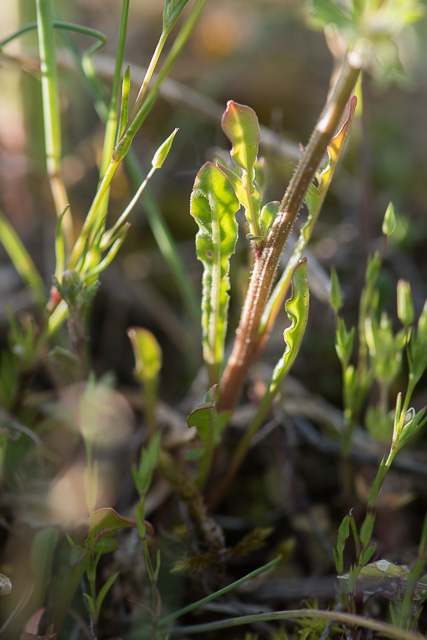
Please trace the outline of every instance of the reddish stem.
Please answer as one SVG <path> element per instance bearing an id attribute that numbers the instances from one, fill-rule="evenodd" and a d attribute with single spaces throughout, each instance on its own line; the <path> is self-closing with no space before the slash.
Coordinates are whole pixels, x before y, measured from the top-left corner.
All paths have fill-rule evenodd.
<path id="1" fill-rule="evenodd" d="M 250 366 L 255 355 L 260 338 L 259 330 L 263 312 L 268 299 L 279 262 L 286 243 L 304 200 L 308 189 L 314 178 L 329 144 L 339 125 L 352 94 L 361 70 L 361 58 L 356 52 L 350 52 L 343 65 L 342 71 L 333 91 L 322 112 L 300 162 L 281 203 L 280 210 L 264 243 L 255 247 L 255 261 L 232 352 L 227 364 L 220 386 L 219 410 L 227 410 L 233 408 L 239 397 Z"/>

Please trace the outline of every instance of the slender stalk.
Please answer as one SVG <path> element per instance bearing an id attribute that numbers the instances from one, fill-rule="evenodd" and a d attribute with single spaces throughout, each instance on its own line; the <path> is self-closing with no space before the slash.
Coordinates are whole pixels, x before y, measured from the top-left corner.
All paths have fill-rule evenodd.
<path id="1" fill-rule="evenodd" d="M 340 623 L 349 627 L 369 629 L 373 631 L 377 631 L 381 635 L 399 640 L 422 640 L 423 636 L 405 630 L 388 623 L 375 620 L 369 618 L 343 612 L 335 611 L 311 609 L 302 609 L 298 610 L 294 610 L 270 612 L 231 618 L 224 620 L 188 626 L 182 626 L 175 629 L 171 628 L 167 630 L 171 635 L 180 634 L 178 635 L 197 633 L 201 634 L 205 632 L 217 632 L 223 629 L 262 622 L 280 620 L 287 620 L 291 621 L 302 618 L 331 620 Z"/>
<path id="2" fill-rule="evenodd" d="M 102 205 L 104 197 L 109 187 L 115 172 L 120 162 L 112 159 L 97 191 L 94 199 L 86 218 L 79 236 L 74 246 L 68 266 L 69 270 L 75 268 L 77 263 L 83 252 L 86 243 L 88 239 L 88 233 L 92 230 L 97 218 L 99 210 Z"/>
<path id="3" fill-rule="evenodd" d="M 329 100 L 323 110 L 300 162 L 281 203 L 280 209 L 263 246 L 257 246 L 254 267 L 241 316 L 233 349 L 223 376 L 220 386 L 219 410 L 231 409 L 237 401 L 257 347 L 262 316 L 283 250 L 304 200 L 307 191 L 326 152 L 328 146 L 340 123 L 361 71 L 362 65 L 361 57 L 353 50 L 346 59 L 340 76 Z"/>
<path id="4" fill-rule="evenodd" d="M 38 40 L 40 61 L 45 143 L 46 161 L 46 167 L 57 217 L 61 215 L 68 203 L 67 193 L 60 173 L 61 151 L 61 133 L 59 95 L 59 87 L 56 63 L 54 33 L 53 9 L 51 0 L 36 0 Z M 72 240 L 72 219 L 69 211 L 64 217 L 64 226 L 67 248 L 71 248 Z"/>
<path id="5" fill-rule="evenodd" d="M 129 149 L 132 140 L 144 121 L 156 99 L 160 87 L 187 41 L 193 31 L 206 4 L 207 0 L 198 0 L 194 6 L 190 14 L 178 34 L 161 68 L 154 81 L 151 89 L 142 104 L 137 113 L 131 117 L 128 127 L 120 140 L 116 146 L 113 157 L 117 159 L 123 159 Z"/>
<path id="6" fill-rule="evenodd" d="M 163 618 L 159 622 L 159 628 L 162 627 L 192 611 L 231 591 L 236 588 L 275 566 L 281 560 L 281 556 L 278 556 L 265 565 L 260 567 L 248 574 L 218 591 L 214 592 L 203 598 Z"/>
<path id="7" fill-rule="evenodd" d="M 124 55 L 125 44 L 130 0 L 123 0 L 120 28 L 115 60 L 112 88 L 105 131 L 102 157 L 100 169 L 100 181 L 102 180 L 108 168 L 112 156 L 117 134 L 117 116 L 119 97 L 121 77 Z M 106 190 L 100 209 L 104 226 L 107 213 L 109 194 L 109 189 Z M 89 63 L 93 66 L 92 57 Z"/>
<path id="8" fill-rule="evenodd" d="M 132 111 L 130 117 L 130 122 L 135 118 L 143 103 L 144 97 L 158 61 L 168 36 L 168 31 L 163 30 L 160 37 L 146 72 L 140 88 Z"/>

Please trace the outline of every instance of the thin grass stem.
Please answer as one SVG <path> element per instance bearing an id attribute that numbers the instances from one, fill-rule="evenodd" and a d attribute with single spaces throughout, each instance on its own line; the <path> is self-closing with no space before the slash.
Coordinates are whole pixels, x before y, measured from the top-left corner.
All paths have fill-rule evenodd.
<path id="1" fill-rule="evenodd" d="M 46 167 L 57 217 L 59 218 L 69 201 L 65 187 L 60 173 L 61 155 L 61 132 L 58 77 L 57 72 L 55 51 L 53 10 L 51 0 L 36 0 L 37 22 L 41 77 L 46 161 Z M 64 225 L 65 243 L 68 250 L 71 248 L 73 232 L 72 219 L 69 210 L 64 217 Z"/>

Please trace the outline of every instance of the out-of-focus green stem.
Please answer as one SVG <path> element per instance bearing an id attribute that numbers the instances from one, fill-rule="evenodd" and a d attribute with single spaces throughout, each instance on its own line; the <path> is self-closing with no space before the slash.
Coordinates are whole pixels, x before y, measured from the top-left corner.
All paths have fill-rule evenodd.
<path id="1" fill-rule="evenodd" d="M 133 138 L 147 116 L 157 96 L 159 88 L 163 82 L 194 29 L 203 10 L 207 0 L 197 0 L 190 14 L 178 34 L 162 66 L 153 83 L 152 87 L 139 110 L 130 120 L 129 126 L 122 137 L 115 149 L 115 158 L 122 159 L 126 154 Z"/>
<path id="2" fill-rule="evenodd" d="M 84 223 L 80 234 L 76 242 L 72 251 L 68 266 L 69 270 L 75 268 L 79 260 L 83 253 L 86 244 L 88 240 L 88 236 L 95 224 L 98 216 L 99 209 L 102 205 L 103 200 L 116 170 L 120 162 L 112 159 L 99 186 L 92 204 Z"/>
<path id="3" fill-rule="evenodd" d="M 140 88 L 133 108 L 130 117 L 130 122 L 137 116 L 138 112 L 142 106 L 145 95 L 146 92 L 151 79 L 168 36 L 168 32 L 163 29 L 155 50 L 151 59 Z"/>
<path id="4" fill-rule="evenodd" d="M 66 190 L 60 174 L 61 148 L 61 133 L 58 80 L 56 63 L 52 4 L 50 0 L 36 0 L 38 38 L 40 61 L 43 110 L 46 162 L 46 166 L 57 217 L 61 215 L 68 202 Z M 68 249 L 72 246 L 72 219 L 69 210 L 64 217 L 65 242 Z"/>
<path id="5" fill-rule="evenodd" d="M 130 0 L 123 0 L 122 12 L 121 19 L 118 42 L 116 51 L 114 72 L 109 106 L 105 132 L 102 157 L 100 169 L 100 180 L 102 180 L 107 170 L 111 160 L 117 135 L 117 120 L 121 75 L 123 62 Z M 100 231 L 104 230 L 109 198 L 109 189 L 108 187 L 100 205 L 98 214 L 102 221 Z M 93 63 L 91 57 L 89 62 Z"/>

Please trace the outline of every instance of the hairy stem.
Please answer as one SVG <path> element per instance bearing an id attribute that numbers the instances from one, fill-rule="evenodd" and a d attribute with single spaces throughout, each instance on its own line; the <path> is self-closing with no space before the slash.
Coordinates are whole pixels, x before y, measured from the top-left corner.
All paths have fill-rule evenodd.
<path id="1" fill-rule="evenodd" d="M 346 59 L 335 87 L 321 114 L 300 162 L 284 196 L 278 213 L 264 244 L 258 245 L 255 254 L 255 261 L 232 352 L 227 364 L 220 386 L 219 410 L 232 409 L 239 397 L 249 368 L 255 355 L 260 337 L 259 330 L 263 312 L 269 296 L 279 261 L 308 189 L 313 180 L 329 144 L 339 125 L 360 73 L 362 65 L 361 57 L 353 50 Z"/>

